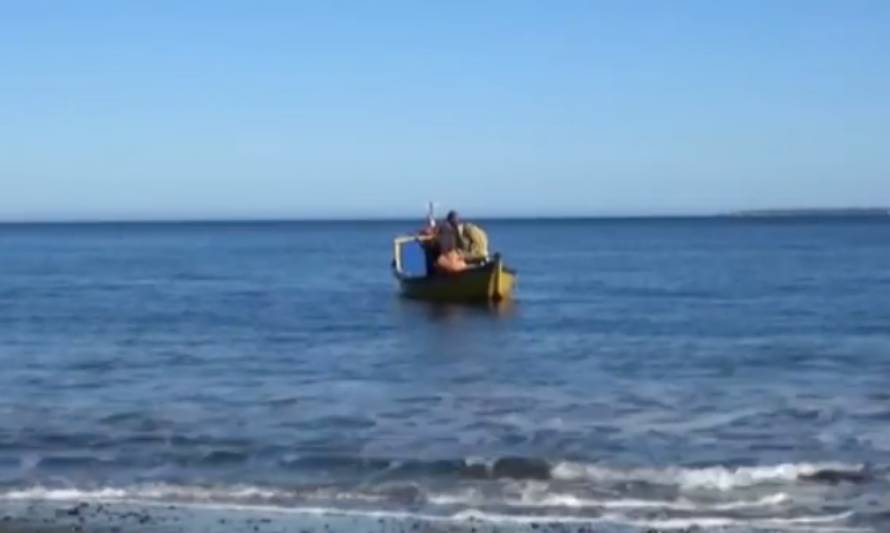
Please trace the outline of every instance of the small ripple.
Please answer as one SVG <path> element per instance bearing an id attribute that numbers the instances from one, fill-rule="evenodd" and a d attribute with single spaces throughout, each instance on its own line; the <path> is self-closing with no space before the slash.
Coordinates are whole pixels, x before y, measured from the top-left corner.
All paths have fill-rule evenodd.
<path id="1" fill-rule="evenodd" d="M 264 404 L 272 407 L 279 408 L 291 406 L 300 403 L 301 399 L 296 396 L 291 396 L 287 397 L 275 398 L 264 401 Z"/>
<path id="2" fill-rule="evenodd" d="M 212 466 L 218 466 L 236 464 L 247 462 L 250 458 L 250 454 L 246 452 L 233 450 L 214 450 L 205 454 L 198 462 L 203 465 Z"/>
<path id="3" fill-rule="evenodd" d="M 376 421 L 365 417 L 347 416 L 327 416 L 298 424 L 299 427 L 309 430 L 314 429 L 321 429 L 328 430 L 332 429 L 351 430 L 359 430 L 372 428 L 376 426 Z"/>

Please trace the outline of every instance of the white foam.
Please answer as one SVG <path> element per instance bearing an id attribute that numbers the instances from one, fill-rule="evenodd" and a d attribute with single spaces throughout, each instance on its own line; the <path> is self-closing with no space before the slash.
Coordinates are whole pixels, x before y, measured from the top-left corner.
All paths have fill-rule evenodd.
<path id="1" fill-rule="evenodd" d="M 144 499 L 153 500 L 176 499 L 211 501 L 218 499 L 243 500 L 260 499 L 271 499 L 282 496 L 282 492 L 247 486 L 237 486 L 218 489 L 201 487 L 156 484 L 124 488 L 83 489 L 34 487 L 0 493 L 0 498 L 12 500 L 30 499 L 55 501 Z"/>
<path id="2" fill-rule="evenodd" d="M 800 530 L 800 526 L 806 526 L 806 531 L 818 531 L 824 526 L 833 532 L 844 531 L 868 531 L 864 529 L 843 527 L 839 524 L 852 516 L 851 511 L 833 515 L 818 515 L 789 518 L 761 519 L 744 519 L 725 517 L 703 517 L 673 518 L 649 520 L 622 520 L 622 522 L 636 527 L 662 529 L 687 529 L 696 527 L 711 528 L 738 528 L 742 527 L 764 529 L 795 531 Z"/>
<path id="3" fill-rule="evenodd" d="M 813 524 L 832 523 L 842 521 L 848 519 L 854 514 L 851 510 L 846 512 L 834 515 L 808 516 L 784 519 L 765 519 L 764 522 L 773 522 L 789 524 Z"/>
<path id="4" fill-rule="evenodd" d="M 781 493 L 771 495 L 755 500 L 741 500 L 717 503 L 711 502 L 696 502 L 688 499 L 668 500 L 616 499 L 588 499 L 569 494 L 554 494 L 550 493 L 539 497 L 525 497 L 518 500 L 507 500 L 506 504 L 516 506 L 546 507 L 589 508 L 620 509 L 661 509 L 685 511 L 723 511 L 775 506 L 783 504 L 790 500 L 787 494 Z"/>
<path id="5" fill-rule="evenodd" d="M 474 509 L 469 509 L 448 515 L 387 510 L 369 510 L 314 506 L 284 506 L 265 503 L 223 502 L 194 498 L 185 502 L 177 502 L 178 506 L 186 508 L 251 513 L 273 513 L 282 515 L 348 517 L 362 519 L 418 520 L 432 522 L 480 522 L 492 524 L 529 524 L 533 523 L 556 524 L 615 524 L 646 528 L 675 529 L 698 527 L 740 528 L 744 529 L 757 528 L 792 531 L 813 531 L 822 530 L 856 532 L 867 530 L 841 526 L 841 522 L 852 516 L 851 512 L 834 515 L 813 515 L 790 518 L 760 519 L 750 520 L 725 517 L 703 517 L 669 518 L 658 520 L 642 520 L 618 513 L 606 514 L 599 517 L 580 516 L 563 513 L 556 515 L 540 515 L 495 513 Z M 178 492 L 195 495 L 195 487 L 178 487 L 174 490 L 143 489 L 135 490 L 113 489 L 82 490 L 72 489 L 49 489 L 35 488 L 0 493 L 0 499 L 66 501 L 74 500 L 115 502 L 144 506 L 167 506 L 163 500 L 146 500 L 146 494 L 160 495 Z M 248 498 L 268 494 L 251 487 L 243 487 L 236 490 L 219 491 Z M 773 495 L 773 501 L 779 501 L 779 495 Z M 626 500 L 629 506 L 633 500 Z"/>
<path id="6" fill-rule="evenodd" d="M 730 468 L 719 466 L 696 469 L 671 467 L 662 469 L 644 468 L 623 470 L 586 464 L 564 462 L 556 465 L 552 471 L 552 477 L 561 480 L 608 482 L 637 481 L 678 486 L 682 489 L 712 489 L 727 491 L 736 488 L 772 483 L 789 483 L 825 470 L 831 470 L 847 472 L 859 472 L 864 468 L 860 465 L 849 465 L 833 463 L 815 464 L 806 463 L 796 464 L 788 463 L 770 466 L 763 466 Z"/>
<path id="7" fill-rule="evenodd" d="M 384 495 L 355 492 L 348 492 L 323 488 L 312 491 L 303 491 L 297 492 L 244 485 L 220 487 L 181 486 L 158 483 L 119 488 L 79 489 L 67 488 L 47 488 L 39 486 L 0 493 L 0 499 L 11 500 L 36 500 L 59 501 L 87 500 L 96 501 L 131 500 L 194 502 L 281 502 L 295 499 L 321 501 L 335 501 L 380 502 L 386 499 Z"/>
<path id="8" fill-rule="evenodd" d="M 611 524 L 628 525 L 645 529 L 665 529 L 722 528 L 749 531 L 753 528 L 775 530 L 798 531 L 802 525 L 807 527 L 806 531 L 816 531 L 824 529 L 833 533 L 846 532 L 864 532 L 870 530 L 843 526 L 839 524 L 853 515 L 849 512 L 833 515 L 817 515 L 783 519 L 748 519 L 725 517 L 697 517 L 641 520 L 632 518 L 619 514 L 605 514 L 596 518 L 570 515 L 548 516 L 512 515 L 485 512 L 477 510 L 466 510 L 445 518 L 450 521 L 475 521 L 488 523 L 527 524 L 535 523 L 554 524 Z"/>
<path id="9" fill-rule="evenodd" d="M 585 498 L 574 494 L 556 493 L 534 487 L 524 490 L 518 497 L 488 498 L 478 491 L 472 490 L 447 494 L 432 494 L 427 497 L 428 503 L 445 506 L 462 505 L 469 506 L 502 505 L 510 507 L 537 508 L 557 508 L 580 509 L 596 508 L 603 509 L 660 509 L 682 511 L 724 511 L 779 506 L 792 500 L 786 493 L 771 494 L 755 500 L 738 500 L 723 502 L 698 502 L 687 499 L 669 500 L 649 500 L 628 498 L 602 499 Z"/>
<path id="10" fill-rule="evenodd" d="M 472 456 L 464 459 L 464 465 L 468 467 L 474 467 L 481 466 L 490 471 L 493 467 L 496 461 L 495 459 L 488 458 L 476 456 Z"/>
<path id="11" fill-rule="evenodd" d="M 427 502 L 434 505 L 448 506 L 449 505 L 476 505 L 484 501 L 484 496 L 478 491 L 470 489 L 457 493 L 429 494 L 426 498 Z"/>
<path id="12" fill-rule="evenodd" d="M 128 496 L 128 492 L 121 489 L 106 488 L 94 490 L 62 489 L 49 489 L 41 487 L 33 487 L 25 489 L 8 491 L 0 494 L 0 498 L 7 500 L 38 500 L 61 501 L 80 500 L 84 499 L 93 500 L 114 500 L 124 498 Z"/>

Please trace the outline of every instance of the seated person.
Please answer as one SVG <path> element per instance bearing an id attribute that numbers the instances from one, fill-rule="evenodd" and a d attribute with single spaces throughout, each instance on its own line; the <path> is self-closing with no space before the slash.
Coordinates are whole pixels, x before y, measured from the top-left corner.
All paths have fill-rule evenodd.
<path id="1" fill-rule="evenodd" d="M 436 268 L 441 272 L 451 273 L 460 272 L 467 269 L 468 265 L 457 245 L 457 239 L 454 230 L 446 225 L 439 227 L 438 235 L 439 255 L 436 262 Z"/>
<path id="2" fill-rule="evenodd" d="M 440 254 L 440 248 L 437 236 L 439 227 L 438 229 L 434 219 L 430 219 L 425 227 L 420 229 L 417 234 L 419 238 L 418 240 L 424 252 L 426 263 L 426 276 L 432 275 L 436 269 L 436 262 Z"/>
<path id="3" fill-rule="evenodd" d="M 486 233 L 477 225 L 460 221 L 459 217 L 455 211 L 448 212 L 445 225 L 451 228 L 455 233 L 457 247 L 467 262 L 476 263 L 485 261 L 489 258 L 488 241 Z"/>

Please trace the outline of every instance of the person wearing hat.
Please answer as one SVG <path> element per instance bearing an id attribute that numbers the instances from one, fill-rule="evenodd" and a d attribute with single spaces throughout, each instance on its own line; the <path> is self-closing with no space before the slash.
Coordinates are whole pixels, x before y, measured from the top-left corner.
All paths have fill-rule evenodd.
<path id="1" fill-rule="evenodd" d="M 462 222 L 456 212 L 452 210 L 448 214 L 446 218 L 446 223 L 453 231 L 456 243 L 456 247 L 460 252 L 466 262 L 471 263 L 476 263 L 484 261 L 488 258 L 489 254 L 488 245 L 488 238 L 486 234 L 479 226 L 470 223 Z"/>

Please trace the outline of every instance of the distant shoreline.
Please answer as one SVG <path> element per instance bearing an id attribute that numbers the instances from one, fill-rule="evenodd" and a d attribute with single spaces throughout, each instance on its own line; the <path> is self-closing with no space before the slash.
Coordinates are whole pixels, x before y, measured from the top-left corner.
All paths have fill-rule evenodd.
<path id="1" fill-rule="evenodd" d="M 875 208 L 810 208 L 776 209 L 744 210 L 729 213 L 728 216 L 739 217 L 871 217 L 890 216 L 890 208 L 873 207 Z"/>

